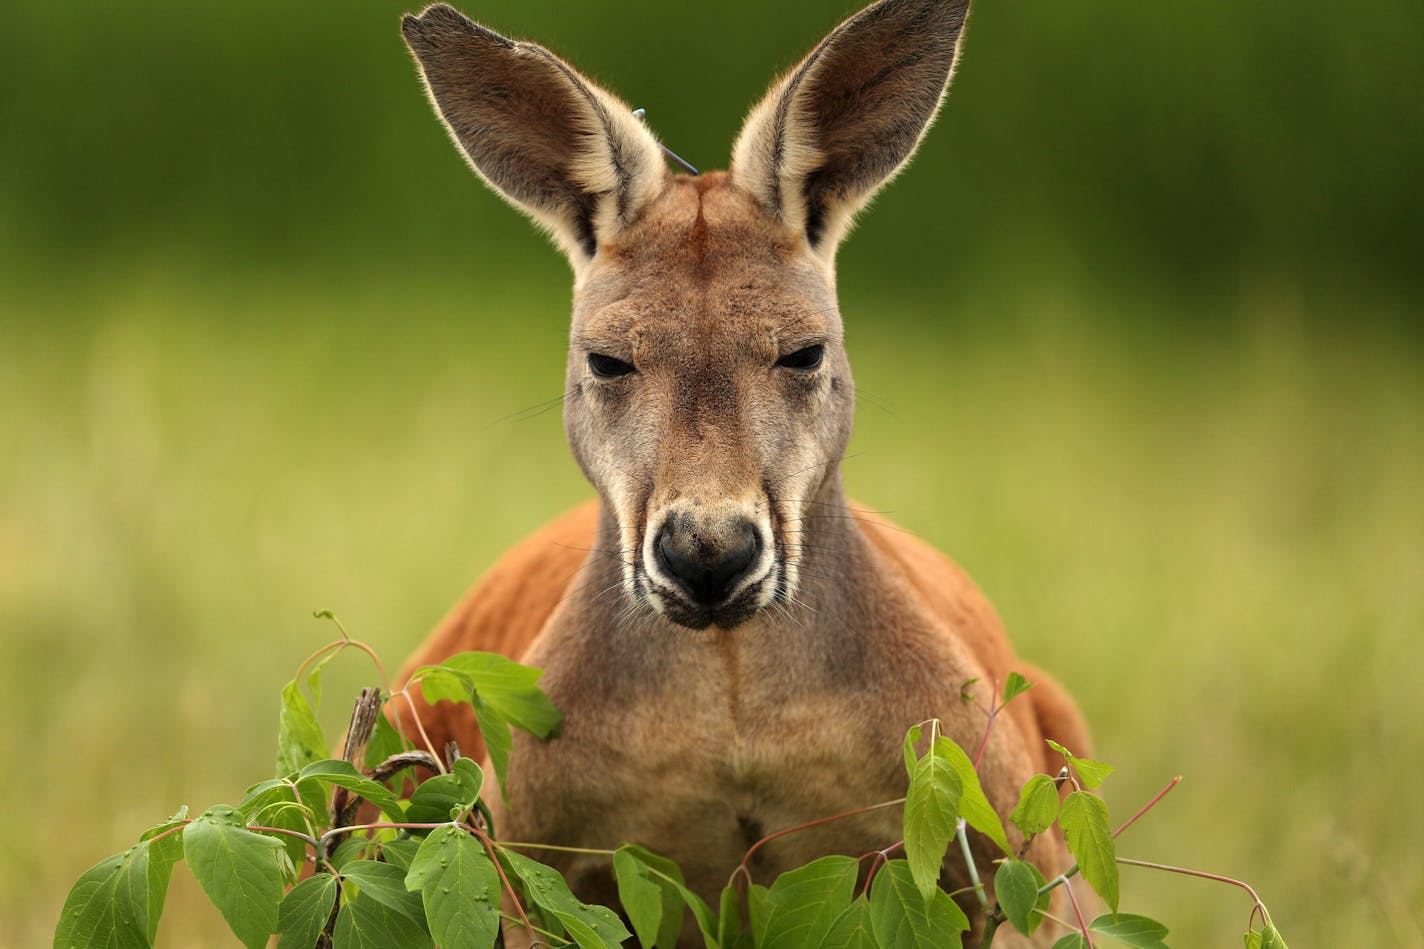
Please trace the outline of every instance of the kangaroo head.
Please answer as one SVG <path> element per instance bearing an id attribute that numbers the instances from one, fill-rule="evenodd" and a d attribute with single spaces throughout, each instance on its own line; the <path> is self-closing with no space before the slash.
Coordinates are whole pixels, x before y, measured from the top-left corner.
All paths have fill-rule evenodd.
<path id="1" fill-rule="evenodd" d="M 575 281 L 565 409 L 566 428 L 574 455 L 604 500 L 610 547 L 617 546 L 625 595 L 688 628 L 733 627 L 765 607 L 794 598 L 808 550 L 802 525 L 816 504 L 839 496 L 838 467 L 851 433 L 854 398 L 835 289 L 834 255 L 856 212 L 907 162 L 939 106 L 955 62 L 969 0 L 881 0 L 840 25 L 779 82 L 750 114 L 734 148 L 730 171 L 691 176 L 670 173 L 658 142 L 627 106 L 540 46 L 505 39 L 440 3 L 403 20 L 403 33 L 418 62 L 434 106 L 477 174 L 548 230 L 571 261 Z"/>

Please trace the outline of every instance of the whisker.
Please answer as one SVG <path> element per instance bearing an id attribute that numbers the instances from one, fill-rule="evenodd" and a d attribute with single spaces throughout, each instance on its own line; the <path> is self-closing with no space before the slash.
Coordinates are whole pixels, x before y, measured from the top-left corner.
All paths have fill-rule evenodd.
<path id="1" fill-rule="evenodd" d="M 487 429 L 506 422 L 527 421 L 545 413 L 556 406 L 562 404 L 573 390 L 569 389 L 559 396 L 539 402 L 515 412 L 495 419 L 483 427 Z"/>

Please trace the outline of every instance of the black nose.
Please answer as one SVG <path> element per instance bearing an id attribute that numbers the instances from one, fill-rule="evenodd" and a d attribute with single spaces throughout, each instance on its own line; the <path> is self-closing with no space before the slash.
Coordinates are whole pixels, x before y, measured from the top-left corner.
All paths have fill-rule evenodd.
<path id="1" fill-rule="evenodd" d="M 693 529 L 688 518 L 673 516 L 665 520 L 654 545 L 654 553 L 660 567 L 678 583 L 694 602 L 701 606 L 710 607 L 719 604 L 755 564 L 761 549 L 760 537 L 752 523 L 742 522 L 712 538 Z"/>

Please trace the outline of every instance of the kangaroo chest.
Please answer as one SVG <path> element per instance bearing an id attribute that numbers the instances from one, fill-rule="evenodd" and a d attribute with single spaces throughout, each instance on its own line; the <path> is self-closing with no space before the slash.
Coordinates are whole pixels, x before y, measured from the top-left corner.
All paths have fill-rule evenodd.
<path id="1" fill-rule="evenodd" d="M 550 649 L 544 657 L 546 687 L 566 716 L 562 734 L 553 741 L 520 740 L 511 765 L 511 811 L 505 819 L 505 835 L 572 846 L 609 848 L 635 841 L 680 863 L 692 887 L 712 897 L 755 842 L 776 831 L 899 798 L 907 785 L 899 747 L 906 727 L 926 717 L 927 697 L 876 677 L 864 661 L 838 667 L 835 656 L 747 643 L 725 638 L 701 637 L 664 652 L 654 643 L 643 657 L 638 678 L 622 677 L 574 650 Z M 900 811 L 893 806 L 792 834 L 761 847 L 749 865 L 757 879 L 765 879 L 827 853 L 859 854 L 899 840 Z M 562 869 L 578 877 L 587 869 L 586 889 L 596 890 L 606 862 L 569 860 Z"/>

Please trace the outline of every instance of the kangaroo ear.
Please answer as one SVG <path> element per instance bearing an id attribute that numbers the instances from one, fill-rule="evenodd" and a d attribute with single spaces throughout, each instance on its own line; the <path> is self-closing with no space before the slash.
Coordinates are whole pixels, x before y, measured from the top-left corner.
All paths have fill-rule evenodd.
<path id="1" fill-rule="evenodd" d="M 856 213 L 908 161 L 940 105 L 956 60 L 970 0 L 880 0 L 841 24 L 786 75 L 750 113 L 733 150 L 732 178 L 752 193 L 764 209 L 788 225 L 803 231 L 812 249 L 830 258 Z"/>
<path id="2" fill-rule="evenodd" d="M 661 190 L 668 172 L 656 140 L 626 106 L 541 46 L 511 41 L 475 23 L 448 5 L 436 4 L 402 19 L 402 33 L 420 68 L 433 105 L 475 171 L 498 192 L 549 230 L 577 268 L 594 256 L 600 242 L 609 239 L 635 218 L 641 208 Z"/>

